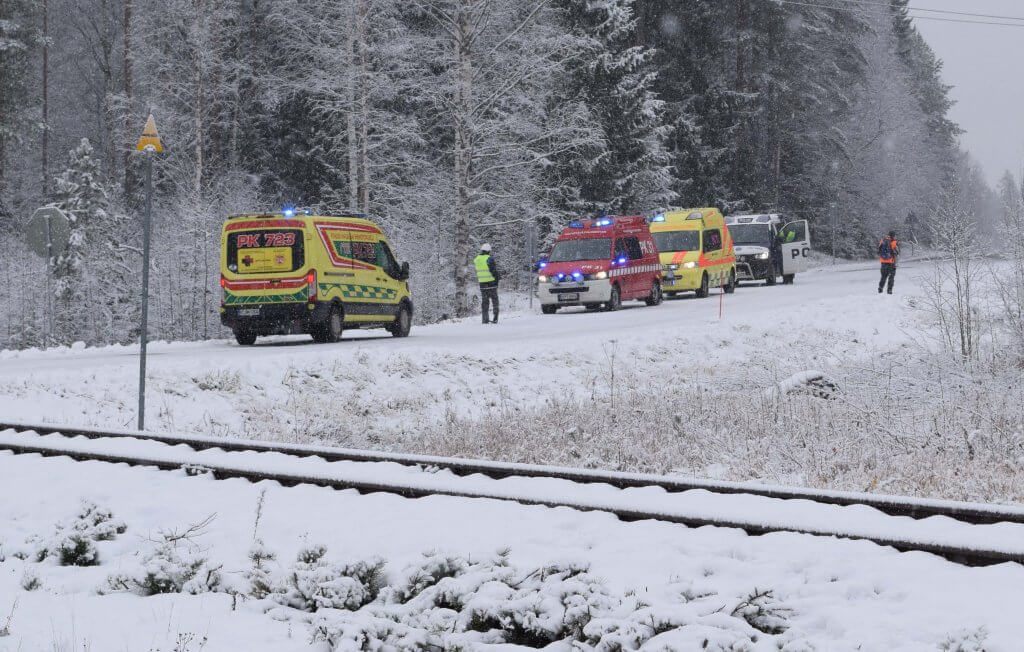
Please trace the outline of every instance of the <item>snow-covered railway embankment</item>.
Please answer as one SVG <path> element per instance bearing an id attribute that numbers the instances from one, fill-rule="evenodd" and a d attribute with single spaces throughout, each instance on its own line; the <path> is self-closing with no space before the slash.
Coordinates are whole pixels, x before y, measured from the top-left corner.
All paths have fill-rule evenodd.
<path id="1" fill-rule="evenodd" d="M 51 425 L 0 423 L 0 450 L 18 454 L 34 454 L 146 466 L 255 481 L 275 481 L 285 485 L 307 484 L 365 492 L 388 492 L 411 498 L 431 496 L 512 501 L 523 504 L 607 512 L 627 521 L 660 520 L 696 527 L 707 526 L 738 528 L 751 535 L 786 532 L 864 540 L 906 551 L 929 552 L 962 564 L 987 565 L 1007 562 L 1024 563 L 1024 508 L 846 492 L 834 492 L 776 486 L 694 480 L 670 477 L 427 456 L 387 454 L 368 451 L 126 431 L 112 431 Z"/>

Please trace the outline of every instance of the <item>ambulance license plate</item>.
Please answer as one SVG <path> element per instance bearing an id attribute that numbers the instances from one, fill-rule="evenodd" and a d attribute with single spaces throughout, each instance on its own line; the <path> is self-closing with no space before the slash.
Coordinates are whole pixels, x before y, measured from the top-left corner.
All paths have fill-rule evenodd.
<path id="1" fill-rule="evenodd" d="M 565 302 L 574 301 L 579 301 L 579 293 L 563 293 L 559 295 L 559 301 Z"/>
<path id="2" fill-rule="evenodd" d="M 245 308 L 238 310 L 238 316 L 243 317 L 255 317 L 259 316 L 260 312 L 260 308 Z"/>

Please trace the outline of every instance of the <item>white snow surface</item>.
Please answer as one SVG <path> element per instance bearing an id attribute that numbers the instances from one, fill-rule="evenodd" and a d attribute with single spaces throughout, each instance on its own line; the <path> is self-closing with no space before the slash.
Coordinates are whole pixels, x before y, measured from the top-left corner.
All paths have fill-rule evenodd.
<path id="1" fill-rule="evenodd" d="M 1024 558 L 1024 524 L 1006 523 L 972 525 L 942 516 L 917 519 L 887 515 L 875 509 L 858 505 L 840 506 L 805 500 L 786 500 L 746 494 L 720 494 L 701 489 L 681 492 L 667 492 L 658 486 L 619 489 L 606 484 L 581 484 L 562 479 L 513 477 L 494 479 L 480 474 L 460 477 L 446 471 L 427 472 L 420 468 L 389 462 L 326 461 L 320 458 L 299 458 L 280 453 L 228 452 L 216 449 L 194 451 L 190 448 L 137 439 L 96 439 L 0 431 L 0 444 L 22 444 L 59 451 L 108 454 L 190 467 L 202 467 L 241 472 L 255 472 L 302 479 L 346 482 L 362 486 L 407 489 L 441 495 L 467 494 L 488 498 L 546 503 L 566 502 L 591 509 L 620 512 L 649 512 L 664 516 L 813 533 L 832 533 L 844 536 L 910 544 L 916 543 L 1002 552 Z"/>
<path id="2" fill-rule="evenodd" d="M 305 389 L 314 396 L 324 373 L 348 389 L 332 432 L 333 444 L 365 446 L 366 433 L 383 428 L 405 431 L 412 440 L 421 426 L 444 424 L 447 415 L 477 416 L 500 405 L 540 405 L 550 396 L 589 396 L 607 390 L 612 369 L 645 374 L 679 385 L 699 383 L 690 360 L 706 366 L 711 355 L 720 364 L 779 369 L 784 377 L 810 368 L 827 372 L 836 354 L 863 355 L 880 348 L 905 345 L 910 339 L 905 329 L 914 322 L 900 295 L 878 297 L 874 290 L 878 272 L 869 262 L 824 268 L 797 275 L 795 286 L 741 286 L 735 294 L 699 300 L 689 296 L 651 308 L 634 301 L 616 313 L 585 313 L 571 309 L 552 315 L 522 312 L 503 316 L 500 325 L 484 327 L 474 318 L 459 322 L 415 327 L 408 339 L 396 339 L 381 331 L 348 331 L 340 344 L 313 345 L 308 336 L 261 337 L 255 347 L 241 347 L 230 341 L 149 344 L 147 426 L 150 430 L 275 439 L 262 425 L 275 417 L 275 409 Z M 49 350 L 0 351 L 0 412 L 13 421 L 70 423 L 128 428 L 136 423 L 137 346 L 112 346 L 93 349 L 78 347 Z M 919 262 L 901 265 L 900 291 L 912 292 Z M 308 424 L 295 422 L 291 437 L 301 439 Z"/>
<path id="3" fill-rule="evenodd" d="M 224 575 L 237 577 L 248 565 L 245 555 L 252 543 L 254 512 L 261 491 L 266 491 L 258 534 L 284 566 L 304 544 L 324 542 L 332 552 L 348 557 L 383 556 L 391 573 L 416 560 L 422 551 L 435 550 L 483 558 L 509 548 L 513 565 L 526 568 L 560 560 L 584 560 L 613 592 L 636 591 L 643 600 L 656 605 L 676 604 L 679 583 L 726 596 L 742 596 L 755 589 L 769 589 L 792 610 L 791 627 L 819 650 L 932 650 L 952 632 L 984 626 L 988 632 L 987 649 L 997 652 L 1019 649 L 1019 613 L 1010 607 L 1024 600 L 1024 569 L 1015 563 L 978 569 L 960 566 L 925 553 L 903 553 L 869 543 L 785 533 L 750 538 L 740 530 L 708 527 L 692 529 L 655 521 L 624 523 L 606 514 L 440 496 L 411 500 L 384 493 L 364 495 L 303 485 L 287 489 L 271 482 L 219 481 L 138 467 L 3 453 L 0 457 L 0 493 L 19 498 L 0 502 L 0 534 L 8 560 L 0 564 L 0 627 L 15 599 L 17 603 L 7 637 L 0 637 L 0 650 L 173 650 L 179 635 L 207 636 L 206 650 L 290 651 L 308 649 L 308 629 L 299 619 L 275 620 L 260 602 L 243 601 L 232 611 L 232 598 L 226 594 L 168 595 L 146 598 L 95 594 L 108 574 L 136 567 L 140 552 L 161 528 L 179 528 L 217 515 L 198 541 L 211 560 L 224 564 Z M 101 567 L 80 568 L 30 563 L 11 556 L 29 536 L 48 533 L 77 509 L 79 497 L 93 500 L 127 523 L 128 531 L 113 541 L 99 543 Z M 42 586 L 31 593 L 18 587 L 27 566 L 36 567 Z"/>

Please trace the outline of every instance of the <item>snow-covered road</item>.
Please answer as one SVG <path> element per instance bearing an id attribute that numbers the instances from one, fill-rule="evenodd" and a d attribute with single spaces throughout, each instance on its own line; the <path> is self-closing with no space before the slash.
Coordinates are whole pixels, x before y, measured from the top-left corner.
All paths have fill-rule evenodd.
<path id="1" fill-rule="evenodd" d="M 381 427 L 392 427 L 397 421 L 439 423 L 448 411 L 469 416 L 503 400 L 521 405 L 538 404 L 549 394 L 590 394 L 610 374 L 610 368 L 685 383 L 709 367 L 740 363 L 784 373 L 828 366 L 831 354 L 853 351 L 861 355 L 908 339 L 902 327 L 915 318 L 907 313 L 905 293 L 917 291 L 912 279 L 921 263 L 901 266 L 897 296 L 876 295 L 877 269 L 871 264 L 847 264 L 800 274 L 794 286 L 743 286 L 733 295 L 670 300 L 655 308 L 635 303 L 616 313 L 561 312 L 551 317 L 522 311 L 506 315 L 498 326 L 483 326 L 475 320 L 415 327 L 411 337 L 400 341 L 377 331 L 347 332 L 342 343 L 315 346 L 306 336 L 262 338 L 255 347 L 241 347 L 227 340 L 190 343 L 155 343 L 150 346 L 149 428 L 240 436 L 274 437 L 258 427 L 268 406 L 284 401 L 303 382 L 313 393 L 325 373 L 343 393 L 347 407 Z M 134 423 L 133 394 L 137 376 L 137 346 L 0 352 L 0 409 L 7 418 L 121 427 Z M 373 407 L 386 404 L 395 420 Z"/>

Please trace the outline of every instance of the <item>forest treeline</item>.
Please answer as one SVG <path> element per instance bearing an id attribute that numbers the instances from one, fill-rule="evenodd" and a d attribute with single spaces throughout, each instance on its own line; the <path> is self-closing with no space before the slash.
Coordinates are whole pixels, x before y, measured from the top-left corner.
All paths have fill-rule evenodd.
<path id="1" fill-rule="evenodd" d="M 50 342 L 127 342 L 137 336 L 143 160 L 132 149 L 148 113 L 154 113 L 166 148 L 155 164 L 154 253 L 150 324 L 157 338 L 186 339 L 223 336 L 218 320 L 218 231 L 224 215 L 294 205 L 327 212 L 358 210 L 378 218 L 410 265 L 420 320 L 468 313 L 475 291 L 467 262 L 482 241 L 492 242 L 510 285 L 527 283 L 526 228 L 535 223 L 544 239 L 575 215 L 597 211 L 641 213 L 669 206 L 717 206 L 728 212 L 776 210 L 812 221 L 816 247 L 845 257 L 870 254 L 880 232 L 894 226 L 906 237 L 921 236 L 954 179 L 981 203 L 995 200 L 958 146 L 958 126 L 949 120 L 950 97 L 936 56 L 913 26 L 906 0 L 883 2 L 748 0 L 2 0 L 0 15 L 0 346 L 23 347 Z M 52 202 L 73 213 L 71 246 L 54 264 L 52 333 L 43 261 L 26 250 L 24 232 L 32 211 Z"/>

